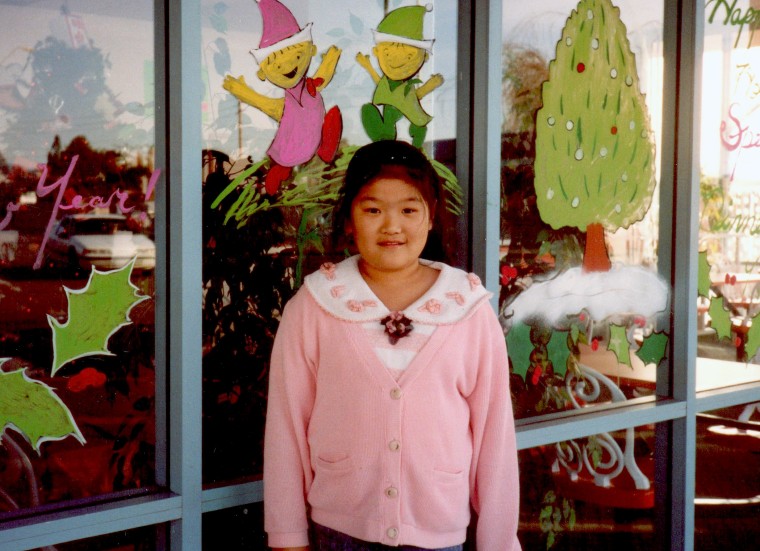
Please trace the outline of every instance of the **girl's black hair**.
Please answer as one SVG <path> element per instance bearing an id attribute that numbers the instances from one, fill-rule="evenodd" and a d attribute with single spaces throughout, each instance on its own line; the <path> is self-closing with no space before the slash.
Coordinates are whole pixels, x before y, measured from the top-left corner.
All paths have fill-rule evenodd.
<path id="1" fill-rule="evenodd" d="M 382 140 L 365 145 L 356 151 L 347 168 L 341 194 L 333 212 L 333 240 L 335 245 L 340 248 L 346 245 L 345 240 L 346 223 L 350 221 L 352 204 L 362 188 L 377 179 L 387 175 L 402 179 L 417 189 L 428 207 L 433 228 L 429 235 L 421 257 L 429 260 L 446 261 L 446 255 L 440 238 L 441 212 L 444 208 L 443 188 L 438 174 L 425 154 L 419 149 L 406 142 L 391 140 Z"/>

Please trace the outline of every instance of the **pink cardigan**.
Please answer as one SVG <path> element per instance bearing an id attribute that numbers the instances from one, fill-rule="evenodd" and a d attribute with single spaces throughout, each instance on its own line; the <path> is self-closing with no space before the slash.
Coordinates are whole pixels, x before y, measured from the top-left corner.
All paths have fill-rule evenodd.
<path id="1" fill-rule="evenodd" d="M 335 266 L 329 264 L 307 278 L 305 287 L 287 304 L 273 349 L 264 455 L 265 526 L 271 547 L 308 546 L 308 516 L 318 523 L 366 541 L 377 541 L 390 546 L 409 545 L 427 548 L 454 546 L 465 541 L 471 505 L 478 515 L 477 544 L 479 551 L 508 551 L 520 548 L 517 538 L 519 491 L 514 425 L 508 383 L 508 365 L 504 335 L 477 277 L 438 263 L 441 274 L 429 292 L 404 312 L 409 318 L 439 325 L 397 383 L 372 350 L 360 322 L 382 318 L 389 312 L 362 281 L 354 257 Z"/>

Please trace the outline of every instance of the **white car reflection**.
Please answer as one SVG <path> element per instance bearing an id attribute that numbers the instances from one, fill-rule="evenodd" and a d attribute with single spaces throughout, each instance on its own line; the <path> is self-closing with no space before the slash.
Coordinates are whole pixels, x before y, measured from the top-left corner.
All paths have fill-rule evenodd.
<path id="1" fill-rule="evenodd" d="M 64 216 L 55 226 L 47 244 L 47 252 L 55 260 L 63 262 L 73 269 L 82 268 L 88 270 L 93 266 L 101 270 L 109 270 L 122 268 L 136 256 L 134 270 L 151 270 L 155 268 L 155 243 L 145 235 L 133 232 L 128 226 L 126 217 L 118 214 L 77 214 Z"/>

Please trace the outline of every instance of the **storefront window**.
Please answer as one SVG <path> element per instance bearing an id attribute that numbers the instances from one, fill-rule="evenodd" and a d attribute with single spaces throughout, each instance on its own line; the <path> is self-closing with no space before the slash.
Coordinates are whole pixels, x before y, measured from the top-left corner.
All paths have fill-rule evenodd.
<path id="1" fill-rule="evenodd" d="M 4 3 L 0 20 L 0 520 L 65 504 L 143 493 L 155 486 L 156 457 L 155 450 L 154 275 L 155 259 L 153 198 L 161 167 L 154 167 L 153 2 L 44 2 Z"/>
<path id="2" fill-rule="evenodd" d="M 259 502 L 248 505 L 203 514 L 203 548 L 222 548 L 228 551 L 259 549 L 266 549 L 266 536 L 263 526 L 263 502 Z"/>
<path id="3" fill-rule="evenodd" d="M 746 404 L 700 414 L 697 418 L 696 492 L 695 507 L 695 549 L 700 551 L 716 549 L 748 549 L 753 547 L 760 536 L 760 528 L 756 521 L 760 508 L 760 480 L 757 475 L 760 465 L 760 411 L 757 404 Z"/>
<path id="4" fill-rule="evenodd" d="M 521 451 L 519 455 L 521 480 L 521 506 L 519 536 L 523 549 L 639 549 L 656 547 L 654 486 L 652 480 L 654 469 L 654 426 L 645 426 L 573 440 Z"/>
<path id="5" fill-rule="evenodd" d="M 760 160 L 760 110 L 760 37 L 750 28 L 740 25 L 738 14 L 755 14 L 760 6 L 755 0 L 746 0 L 733 4 L 708 1 L 705 8 L 705 27 L 701 121 L 699 247 L 698 374 L 697 387 L 705 389 L 760 380 L 757 353 L 760 346 L 760 323 L 754 323 L 760 310 L 760 244 L 758 218 L 760 203 L 759 179 L 756 168 Z"/>
<path id="6" fill-rule="evenodd" d="M 206 87 L 203 105 L 204 174 L 203 267 L 203 410 L 204 481 L 207 485 L 260 474 L 269 356 L 282 308 L 300 285 L 304 276 L 328 260 L 340 260 L 346 253 L 331 246 L 330 213 L 347 164 L 357 147 L 375 140 L 397 138 L 424 148 L 447 183 L 447 214 L 455 221 L 461 209 L 461 191 L 454 167 L 457 66 L 457 2 L 448 1 L 417 7 L 398 2 L 307 1 L 203 2 L 202 73 Z M 400 69 L 386 63 L 384 56 L 403 52 L 415 54 Z M 459 242 L 454 234 L 442 236 L 448 252 L 457 257 Z"/>
<path id="7" fill-rule="evenodd" d="M 669 336 L 659 327 L 668 319 L 669 285 L 657 272 L 659 149 L 662 97 L 662 1 L 543 1 L 524 3 L 503 1 L 502 100 L 502 172 L 500 264 L 501 277 L 500 306 L 507 333 L 515 410 L 519 418 L 654 395 L 657 367 L 664 358 Z"/>

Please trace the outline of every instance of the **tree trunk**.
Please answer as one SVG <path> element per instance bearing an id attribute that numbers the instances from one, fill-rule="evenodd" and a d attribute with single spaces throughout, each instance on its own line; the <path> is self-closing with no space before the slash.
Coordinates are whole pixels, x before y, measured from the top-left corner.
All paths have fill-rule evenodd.
<path id="1" fill-rule="evenodd" d="M 607 249 L 603 225 L 594 223 L 587 226 L 586 239 L 586 243 L 582 268 L 584 272 L 600 272 L 609 271 L 611 267 L 611 263 Z"/>

